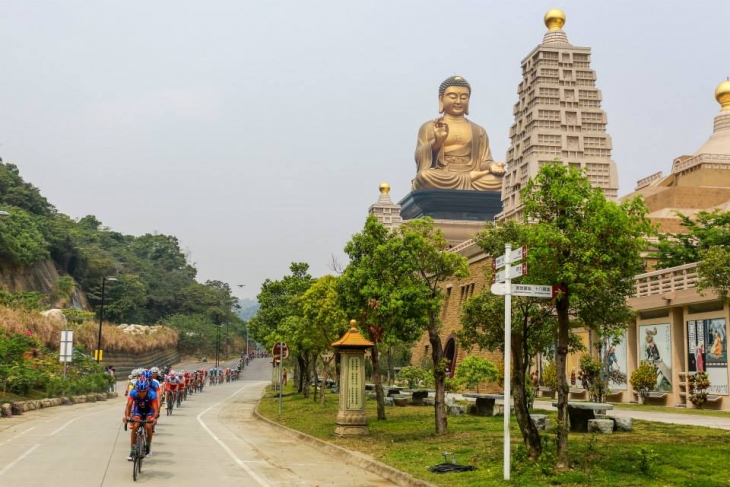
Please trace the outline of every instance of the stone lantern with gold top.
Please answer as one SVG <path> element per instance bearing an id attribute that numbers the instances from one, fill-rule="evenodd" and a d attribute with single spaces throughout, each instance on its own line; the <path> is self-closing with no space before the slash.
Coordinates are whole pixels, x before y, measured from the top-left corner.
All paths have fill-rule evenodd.
<path id="1" fill-rule="evenodd" d="M 356 320 L 351 320 L 349 330 L 338 340 L 332 343 L 332 347 L 338 350 L 340 358 L 340 372 L 339 409 L 337 417 L 335 434 L 339 436 L 356 436 L 369 434 L 365 405 L 365 374 L 364 359 L 365 351 L 375 345 L 364 337 L 357 329 L 357 324 Z"/>

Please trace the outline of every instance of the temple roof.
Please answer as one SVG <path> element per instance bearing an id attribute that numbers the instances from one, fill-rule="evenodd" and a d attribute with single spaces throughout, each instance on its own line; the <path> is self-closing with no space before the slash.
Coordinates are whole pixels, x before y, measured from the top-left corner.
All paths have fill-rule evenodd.
<path id="1" fill-rule="evenodd" d="M 340 348 L 366 348 L 374 346 L 374 343 L 363 337 L 357 329 L 357 324 L 356 320 L 350 320 L 350 329 L 338 340 L 332 343 L 331 347 Z"/>
<path id="2" fill-rule="evenodd" d="M 695 153 L 695 155 L 706 154 L 730 155 L 730 80 L 721 82 L 715 91 L 715 98 L 721 106 L 721 111 L 715 117 L 713 134 Z"/>

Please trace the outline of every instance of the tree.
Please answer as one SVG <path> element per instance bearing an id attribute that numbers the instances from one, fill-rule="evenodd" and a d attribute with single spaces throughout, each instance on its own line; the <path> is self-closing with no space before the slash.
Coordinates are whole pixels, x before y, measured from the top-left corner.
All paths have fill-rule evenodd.
<path id="1" fill-rule="evenodd" d="M 309 394 L 308 384 L 310 373 L 312 346 L 310 339 L 310 334 L 301 309 L 300 299 L 313 283 L 315 279 L 308 273 L 309 265 L 305 263 L 291 263 L 290 268 L 291 274 L 278 281 L 266 280 L 262 285 L 261 290 L 257 297 L 260 307 L 255 317 L 249 322 L 252 335 L 258 342 L 263 344 L 270 349 L 277 343 L 281 341 L 286 341 L 299 366 L 298 391 L 308 398 Z"/>
<path id="2" fill-rule="evenodd" d="M 384 397 L 380 372 L 380 345 L 384 344 L 389 347 L 400 342 L 413 342 L 423 330 L 424 317 L 421 306 L 424 290 L 414 275 L 416 270 L 408 253 L 402 234 L 391 232 L 377 221 L 377 217 L 369 216 L 361 232 L 353 236 L 344 249 L 351 261 L 338 281 L 337 289 L 342 307 L 348 316 L 357 320 L 363 333 L 375 344 L 371 351 L 377 406 L 377 420 L 386 420 Z"/>
<path id="3" fill-rule="evenodd" d="M 443 302 L 443 283 L 450 279 L 468 277 L 469 271 L 466 258 L 457 253 L 447 251 L 448 244 L 441 231 L 434 227 L 430 218 L 424 218 L 409 221 L 398 228 L 398 234 L 402 239 L 405 252 L 401 255 L 410 285 L 413 287 L 412 295 L 417 308 L 420 312 L 420 317 L 416 316 L 415 323 L 420 325 L 427 332 L 430 344 L 436 393 L 434 402 L 435 420 L 435 430 L 437 434 L 445 434 L 447 430 L 447 417 L 445 403 L 445 383 L 448 365 L 443 357 L 443 347 L 440 335 L 441 328 L 440 313 Z"/>
<path id="4" fill-rule="evenodd" d="M 530 458 L 536 459 L 542 454 L 542 445 L 539 432 L 529 416 L 529 408 L 531 398 L 528 389 L 528 375 L 532 358 L 552 345 L 557 332 L 557 322 L 554 314 L 555 308 L 554 301 L 534 298 L 513 297 L 511 318 L 512 388 L 517 421 Z M 461 312 L 462 329 L 458 333 L 459 341 L 466 347 L 477 346 L 481 349 L 493 351 L 498 350 L 504 352 L 504 328 L 505 302 L 503 297 L 492 294 L 489 288 L 467 300 Z M 488 223 L 486 229 L 477 236 L 477 242 L 487 255 L 496 256 L 504 253 L 505 243 L 512 243 L 515 248 L 523 244 L 532 245 L 534 238 L 534 225 L 508 221 L 498 224 Z M 522 278 L 524 283 L 548 284 L 535 279 L 532 273 Z M 492 271 L 490 267 L 486 271 L 487 282 L 491 281 Z"/>
<path id="5" fill-rule="evenodd" d="M 600 189 L 592 189 L 589 182 L 581 172 L 557 162 L 543 165 L 536 177 L 529 181 L 522 193 L 525 217 L 529 221 L 534 221 L 533 239 L 530 243 L 530 274 L 540 282 L 561 286 L 562 291 L 556 299 L 558 330 L 556 349 L 556 362 L 558 377 L 558 468 L 568 468 L 568 403 L 569 385 L 566 374 L 572 318 L 581 326 L 592 328 L 599 322 L 604 329 L 625 328 L 628 307 L 626 301 L 634 292 L 634 276 L 644 270 L 641 253 L 646 247 L 646 237 L 654 231 L 646 216 L 646 208 L 639 198 L 619 204 L 607 201 Z"/>
<path id="6" fill-rule="evenodd" d="M 479 384 L 483 382 L 492 382 L 498 379 L 499 373 L 496 365 L 492 362 L 486 359 L 474 355 L 470 355 L 460 362 L 455 371 L 455 377 L 469 389 L 476 388 L 479 393 Z"/>
<path id="7" fill-rule="evenodd" d="M 658 375 L 657 369 L 655 365 L 648 361 L 642 361 L 639 367 L 632 372 L 629 381 L 632 386 L 638 393 L 640 403 L 643 403 L 649 391 L 653 390 L 656 386 Z"/>
<path id="8" fill-rule="evenodd" d="M 730 212 L 723 212 L 718 209 L 711 212 L 703 211 L 699 212 L 691 218 L 683 214 L 677 213 L 681 220 L 681 224 L 687 231 L 673 234 L 660 234 L 657 246 L 656 256 L 658 261 L 657 268 L 666 268 L 701 261 L 703 252 L 716 248 L 730 249 Z"/>
<path id="9" fill-rule="evenodd" d="M 705 290 L 715 290 L 723 302 L 728 302 L 728 298 L 730 290 L 730 247 L 721 247 L 720 246 L 710 248 L 701 252 L 698 270 L 698 284 L 697 288 L 701 292 Z"/>
<path id="10" fill-rule="evenodd" d="M 341 307 L 337 293 L 337 282 L 338 278 L 330 275 L 325 275 L 315 281 L 307 291 L 298 299 L 302 310 L 303 318 L 308 322 L 308 328 L 315 332 L 312 338 L 312 346 L 315 352 L 322 360 L 324 375 L 322 384 L 326 384 L 331 361 L 333 360 L 335 354 L 326 354 L 325 352 L 331 351 L 331 344 L 339 338 L 347 329 L 347 318 Z M 325 402 L 324 387 L 320 398 L 323 406 Z"/>

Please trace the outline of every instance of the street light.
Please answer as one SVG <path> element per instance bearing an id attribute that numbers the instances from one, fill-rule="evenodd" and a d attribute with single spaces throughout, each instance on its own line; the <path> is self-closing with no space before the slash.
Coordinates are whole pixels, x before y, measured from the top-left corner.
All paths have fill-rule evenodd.
<path id="1" fill-rule="evenodd" d="M 97 358 L 97 363 L 101 363 L 102 353 L 102 327 L 104 312 L 105 288 L 105 284 L 107 281 L 112 282 L 118 281 L 118 279 L 113 277 L 102 277 L 102 286 L 101 303 L 99 323 L 98 342 L 97 353 L 96 360 Z"/>

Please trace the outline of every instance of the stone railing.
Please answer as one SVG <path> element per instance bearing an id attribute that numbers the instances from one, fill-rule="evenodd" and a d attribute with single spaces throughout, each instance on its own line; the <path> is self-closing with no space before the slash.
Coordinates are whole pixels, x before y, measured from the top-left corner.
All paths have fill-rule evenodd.
<path id="1" fill-rule="evenodd" d="M 703 163 L 718 163 L 724 166 L 730 165 L 730 155 L 724 154 L 702 154 L 683 160 L 676 160 L 671 171 L 674 173 L 682 172 Z"/>
<path id="2" fill-rule="evenodd" d="M 449 249 L 449 251 L 454 252 L 458 252 L 474 245 L 476 245 L 476 240 L 474 239 L 469 239 Z"/>
<path id="3" fill-rule="evenodd" d="M 635 190 L 638 190 L 647 186 L 653 181 L 662 177 L 662 171 L 653 174 L 638 181 L 637 182 Z"/>
<path id="4" fill-rule="evenodd" d="M 663 269 L 635 276 L 636 286 L 636 290 L 635 297 L 642 297 L 660 295 L 676 291 L 695 288 L 698 278 L 697 271 L 698 263 L 692 263 L 675 267 Z"/>

